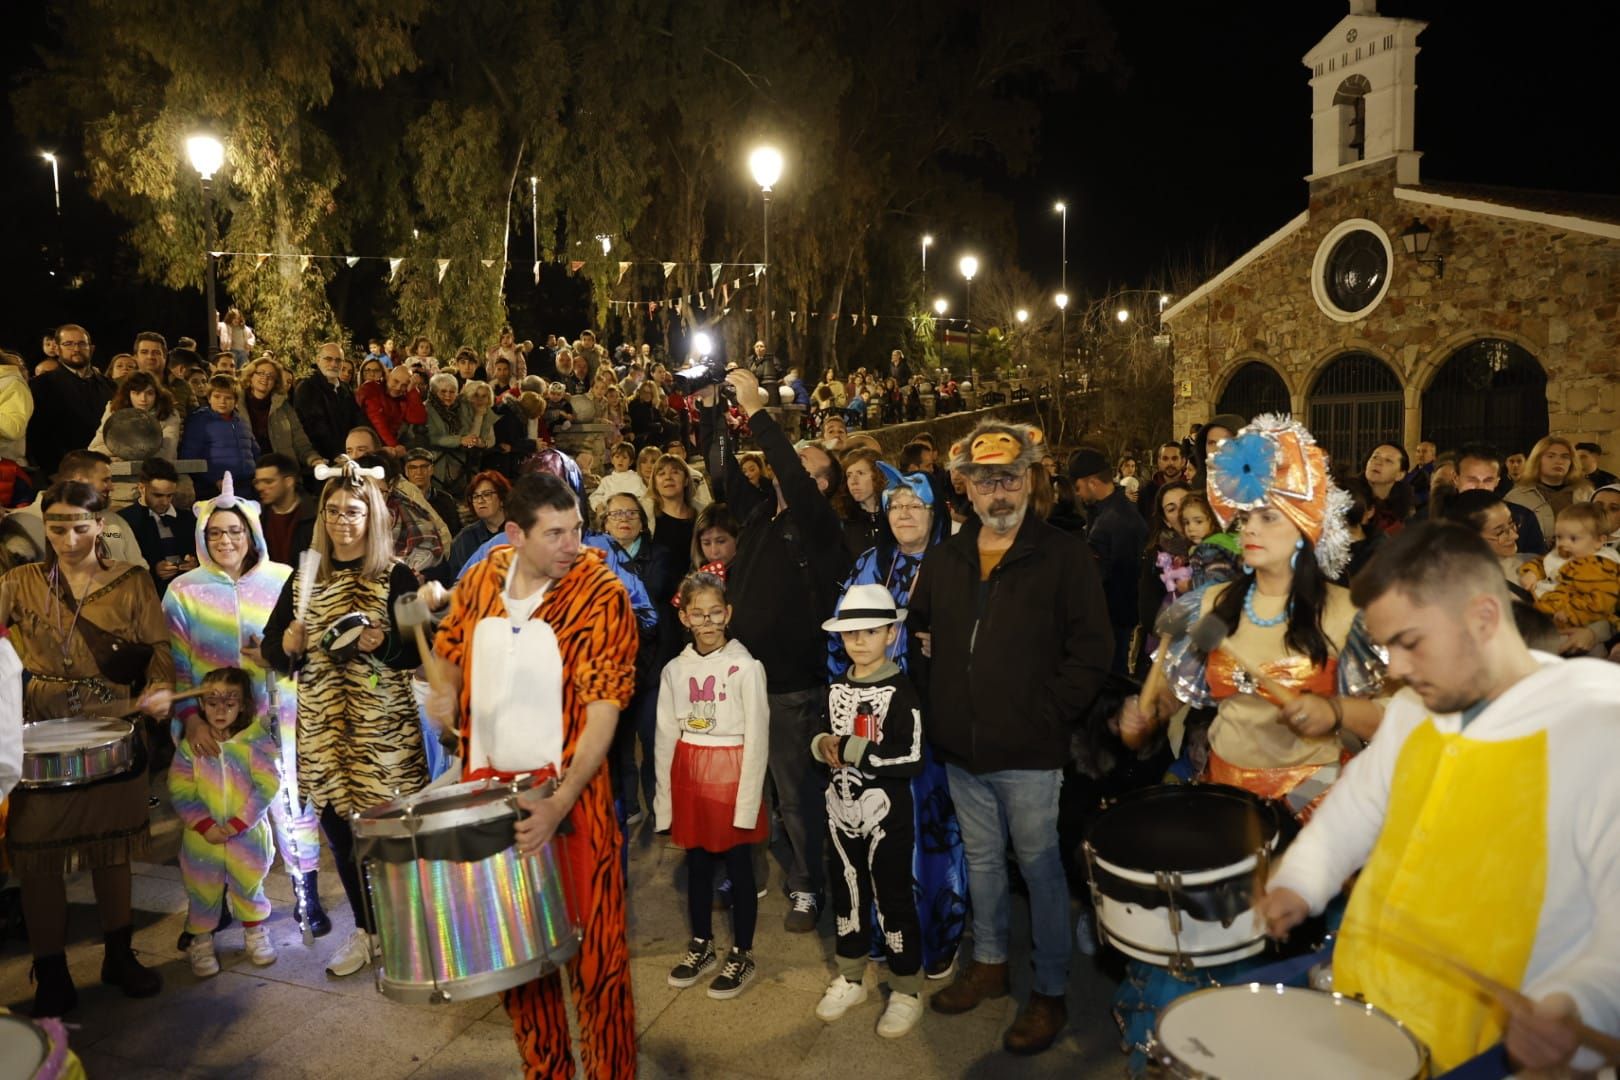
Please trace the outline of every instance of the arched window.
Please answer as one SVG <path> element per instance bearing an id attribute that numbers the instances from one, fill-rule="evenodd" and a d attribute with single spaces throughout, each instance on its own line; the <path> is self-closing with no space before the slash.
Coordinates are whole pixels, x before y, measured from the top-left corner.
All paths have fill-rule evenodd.
<path id="1" fill-rule="evenodd" d="M 1269 364 L 1259 361 L 1250 361 L 1239 367 L 1225 386 L 1215 410 L 1216 413 L 1235 413 L 1250 420 L 1259 415 L 1267 413 L 1287 414 L 1292 411 L 1289 391 L 1281 376 Z"/>
<path id="2" fill-rule="evenodd" d="M 1364 160 L 1366 141 L 1366 96 L 1371 90 L 1371 84 L 1367 77 L 1358 74 L 1346 78 L 1335 92 L 1333 103 L 1339 113 L 1339 165 L 1351 164 Z"/>
<path id="3" fill-rule="evenodd" d="M 1434 442 L 1439 451 L 1452 450 L 1467 442 L 1484 442 L 1498 448 L 1501 453 L 1527 452 L 1537 440 L 1549 433 L 1546 374 L 1532 354 L 1516 344 L 1502 339 L 1487 338 L 1464 345 L 1447 358 L 1422 396 L 1422 438 Z"/>
<path id="4" fill-rule="evenodd" d="M 1325 367 L 1312 388 L 1309 400 L 1309 429 L 1331 457 L 1335 476 L 1359 475 L 1372 449 L 1383 442 L 1403 446 L 1404 403 L 1401 383 L 1393 371 L 1377 357 L 1367 353 L 1351 352 L 1338 357 Z"/>

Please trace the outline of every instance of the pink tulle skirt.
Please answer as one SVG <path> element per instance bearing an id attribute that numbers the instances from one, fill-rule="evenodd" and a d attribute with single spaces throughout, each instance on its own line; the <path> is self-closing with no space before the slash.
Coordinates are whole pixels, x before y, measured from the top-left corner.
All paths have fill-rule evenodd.
<path id="1" fill-rule="evenodd" d="M 670 776 L 672 810 L 671 837 L 676 845 L 684 849 L 700 848 L 718 854 L 736 846 L 763 841 L 769 836 L 763 798 L 754 828 L 738 829 L 733 823 L 736 808 L 743 753 L 743 746 L 701 746 L 682 740 L 676 745 Z"/>

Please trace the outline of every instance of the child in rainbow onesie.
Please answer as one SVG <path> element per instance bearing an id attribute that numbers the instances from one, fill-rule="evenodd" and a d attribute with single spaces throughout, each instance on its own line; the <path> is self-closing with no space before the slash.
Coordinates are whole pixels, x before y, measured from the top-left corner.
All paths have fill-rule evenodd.
<path id="1" fill-rule="evenodd" d="M 186 930 L 193 936 L 187 951 L 193 972 L 201 978 L 219 973 L 220 967 L 212 936 L 226 898 L 245 929 L 245 947 L 254 965 L 273 964 L 277 955 L 263 922 L 272 910 L 263 886 L 275 854 L 268 814 L 281 786 L 278 750 L 266 718 L 253 715 L 253 684 L 244 670 L 220 667 L 204 677 L 203 713 L 221 748 L 217 758 L 195 755 L 188 739 L 181 742 L 169 771 L 169 787 L 174 807 L 184 826 L 179 862 L 189 902 Z"/>

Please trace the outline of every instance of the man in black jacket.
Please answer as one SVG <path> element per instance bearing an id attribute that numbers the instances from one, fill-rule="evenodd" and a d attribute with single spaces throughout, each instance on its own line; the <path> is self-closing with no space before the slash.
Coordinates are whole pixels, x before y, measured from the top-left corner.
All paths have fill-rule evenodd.
<path id="1" fill-rule="evenodd" d="M 1089 526 L 1085 538 L 1096 557 L 1113 632 L 1113 671 L 1128 675 L 1130 640 L 1139 617 L 1137 588 L 1148 527 L 1121 489 L 1112 482 L 1112 470 L 1106 458 L 1096 450 L 1083 448 L 1071 455 L 1067 474 L 1076 498 L 1088 508 Z"/>
<path id="2" fill-rule="evenodd" d="M 57 329 L 56 338 L 59 350 L 59 367 L 33 379 L 29 385 L 35 408 L 27 426 L 26 443 L 29 460 L 46 476 L 56 474 L 66 452 L 87 447 L 99 428 L 106 406 L 113 396 L 114 384 L 92 364 L 92 344 L 88 331 L 76 324 L 64 324 Z"/>
<path id="3" fill-rule="evenodd" d="M 931 1001 L 941 1013 L 960 1013 L 1008 992 L 1008 885 L 1006 850 L 1009 834 L 1030 899 L 1034 962 L 1032 994 L 1003 1038 L 1006 1050 L 1034 1054 L 1047 1049 L 1066 1025 L 1065 997 L 1070 951 L 1069 894 L 1058 842 L 1058 802 L 1071 733 L 1108 675 L 1112 646 L 1106 604 L 1094 558 L 1083 542 L 1028 513 L 1033 469 L 1038 469 L 1041 433 L 1027 426 L 986 420 L 952 450 L 952 471 L 964 476 L 975 513 L 958 534 L 927 552 L 909 601 L 913 673 L 927 672 L 926 732 L 945 764 L 965 849 L 973 914 L 974 964 Z"/>
<path id="4" fill-rule="evenodd" d="M 322 457 L 329 461 L 343 453 L 345 436 L 354 427 L 367 422 L 355 401 L 351 390 L 339 382 L 339 370 L 343 355 L 342 347 L 334 342 L 326 342 L 319 349 L 315 360 L 320 374 L 307 377 L 299 383 L 294 393 L 294 409 L 302 423 L 311 444 Z"/>
<path id="5" fill-rule="evenodd" d="M 765 668 L 770 712 L 769 769 L 792 858 L 787 882 L 791 903 L 784 927 L 791 932 L 813 932 L 822 902 L 822 852 L 827 826 L 824 793 L 828 773 L 807 754 L 811 738 L 823 730 L 827 688 L 827 635 L 820 624 L 832 615 L 849 565 L 840 521 L 827 496 L 843 486 L 838 462 L 820 446 L 809 444 L 797 451 L 764 406 L 757 376 L 741 366 L 726 375 L 774 478 L 774 487 L 756 488 L 747 481 L 731 446 L 711 464 L 710 475 L 724 477 L 724 497 L 741 528 L 736 555 L 728 569 L 728 599 L 733 609 L 732 633 Z M 725 423 L 714 406 L 715 389 L 699 392 L 701 428 L 706 454 Z"/>

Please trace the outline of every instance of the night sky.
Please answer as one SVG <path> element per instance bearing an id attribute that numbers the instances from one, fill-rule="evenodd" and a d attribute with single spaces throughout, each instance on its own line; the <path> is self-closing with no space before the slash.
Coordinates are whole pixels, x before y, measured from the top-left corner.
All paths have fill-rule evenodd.
<path id="1" fill-rule="evenodd" d="M 1165 267 L 1177 261 L 1215 270 L 1298 213 L 1305 205 L 1310 139 L 1307 73 L 1299 58 L 1348 11 L 1344 0 L 1294 0 L 1227 4 L 1101 0 L 1116 26 L 1121 70 L 1108 77 L 1084 77 L 1075 91 L 1049 100 L 1038 159 L 1027 176 L 980 175 L 984 187 L 1006 195 L 1018 208 L 1020 263 L 1043 287 L 1055 290 L 1059 274 L 1059 220 L 1051 205 L 1060 197 L 1069 202 L 1069 291 L 1155 284 Z M 1513 11 L 1462 0 L 1384 0 L 1380 13 L 1428 20 L 1418 64 L 1417 137 L 1425 179 L 1595 192 L 1618 192 L 1610 53 L 1620 25 L 1615 5 L 1546 3 Z M 38 237 L 51 215 L 50 171 L 35 146 L 17 136 L 8 99 L 0 123 L 0 211 L 9 223 L 0 244 L 9 280 L 31 279 L 0 312 L 0 341 L 34 356 L 38 324 L 72 316 L 96 325 L 96 313 L 75 311 L 43 275 Z M 29 42 L 45 31 L 39 0 L 15 0 L 0 6 L 0 54 L 11 72 L 35 62 Z M 201 300 L 132 285 L 159 326 Z M 62 178 L 65 207 L 81 221 L 99 220 L 68 163 Z M 941 236 L 937 257 L 951 257 L 951 237 Z M 129 262 L 109 245 L 108 264 Z M 98 237 L 118 230 L 102 219 Z"/>

